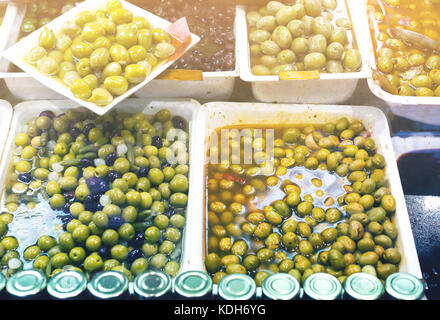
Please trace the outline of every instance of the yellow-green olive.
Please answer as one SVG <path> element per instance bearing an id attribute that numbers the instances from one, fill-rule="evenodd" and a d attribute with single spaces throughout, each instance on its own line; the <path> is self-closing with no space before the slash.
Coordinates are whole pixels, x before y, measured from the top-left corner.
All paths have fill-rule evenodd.
<path id="1" fill-rule="evenodd" d="M 98 81 L 99 83 L 97 76 L 93 74 L 88 74 L 90 75 L 86 75 L 83 79 L 88 85 L 91 90 L 93 90 L 98 87 Z"/>
<path id="2" fill-rule="evenodd" d="M 88 58 L 83 58 L 78 61 L 76 65 L 76 70 L 81 77 L 85 77 L 87 75 L 92 73 L 92 69 L 90 65 L 90 59 Z"/>
<path id="3" fill-rule="evenodd" d="M 98 49 L 99 48 L 104 48 L 108 50 L 111 48 L 112 44 L 111 40 L 107 37 L 104 36 L 97 38 L 93 43 L 94 48 Z"/>
<path id="4" fill-rule="evenodd" d="M 129 48 L 137 44 L 137 34 L 132 29 L 126 28 L 122 28 L 117 32 L 116 37 L 116 42 L 120 44 L 127 48 Z"/>
<path id="5" fill-rule="evenodd" d="M 98 38 L 105 35 L 106 34 L 106 30 L 99 24 L 94 22 L 89 22 L 84 25 L 81 35 L 84 40 L 88 42 L 93 42 Z"/>
<path id="6" fill-rule="evenodd" d="M 40 72 L 46 75 L 53 75 L 57 73 L 59 69 L 59 65 L 56 60 L 50 57 L 47 56 L 42 58 L 37 62 L 37 66 Z"/>
<path id="7" fill-rule="evenodd" d="M 138 62 L 146 59 L 147 53 L 146 49 L 143 46 L 139 45 L 135 45 L 128 50 L 130 58 L 131 63 L 138 63 Z"/>
<path id="8" fill-rule="evenodd" d="M 122 8 L 118 8 L 113 10 L 110 12 L 110 17 L 113 22 L 118 25 L 121 25 L 130 23 L 133 19 L 133 13 L 130 11 L 126 9 Z"/>
<path id="9" fill-rule="evenodd" d="M 87 58 L 91 55 L 93 51 L 93 47 L 89 44 L 81 41 L 72 43 L 70 48 L 73 56 L 78 59 Z"/>
<path id="10" fill-rule="evenodd" d="M 56 38 L 54 32 L 50 29 L 46 27 L 45 27 L 41 33 L 39 37 L 39 46 L 40 46 L 46 49 L 52 49 L 55 47 L 56 43 Z"/>
<path id="11" fill-rule="evenodd" d="M 34 64 L 36 63 L 45 56 L 46 56 L 47 52 L 46 49 L 41 46 L 37 46 L 33 48 L 32 48 L 27 55 L 26 59 L 30 64 Z"/>
<path id="12" fill-rule="evenodd" d="M 148 50 L 152 47 L 153 41 L 153 36 L 151 30 L 147 29 L 141 29 L 137 34 L 137 44 L 143 47 L 147 50 Z"/>
<path id="13" fill-rule="evenodd" d="M 272 39 L 280 48 L 285 49 L 290 48 L 293 39 L 291 34 L 288 28 L 284 26 L 279 26 L 277 27 L 276 27 L 272 34 Z"/>
<path id="14" fill-rule="evenodd" d="M 93 21 L 94 19 L 95 21 L 95 16 L 91 11 L 87 10 L 85 10 L 76 15 L 74 21 L 76 25 L 82 28 L 85 24 Z"/>
<path id="15" fill-rule="evenodd" d="M 326 58 L 324 54 L 318 52 L 314 52 L 309 54 L 305 56 L 304 61 L 304 66 L 306 70 L 321 70 L 326 64 Z"/>
<path id="16" fill-rule="evenodd" d="M 121 95 L 125 93 L 128 89 L 128 82 L 126 78 L 121 76 L 109 76 L 111 77 L 107 77 L 104 81 L 104 85 L 105 87 L 111 94 L 116 95 Z"/>
<path id="17" fill-rule="evenodd" d="M 92 91 L 92 96 L 90 97 L 88 101 L 92 102 L 100 106 L 105 106 L 109 104 L 113 101 L 113 97 L 109 91 L 103 88 L 97 88 Z"/>
<path id="18" fill-rule="evenodd" d="M 166 59 L 170 57 L 174 54 L 176 50 L 174 46 L 172 44 L 165 42 L 161 42 L 163 43 L 159 43 L 154 47 L 154 51 L 153 52 L 156 57 L 160 59 Z"/>
<path id="19" fill-rule="evenodd" d="M 114 62 L 118 62 L 119 64 L 124 65 L 128 64 L 130 61 L 129 54 L 126 48 L 122 45 L 118 44 L 114 44 L 110 49 L 109 51 L 111 57 Z"/>
<path id="20" fill-rule="evenodd" d="M 144 81 L 147 75 L 147 71 L 146 68 L 138 64 L 129 64 L 125 69 L 125 77 L 130 83 L 135 84 L 142 83 L 140 82 Z"/>
<path id="21" fill-rule="evenodd" d="M 350 49 L 345 52 L 343 60 L 343 64 L 346 69 L 350 71 L 357 71 L 361 68 L 362 64 L 362 62 L 361 55 L 359 51 L 355 49 Z"/>
<path id="22" fill-rule="evenodd" d="M 82 79 L 77 79 L 79 80 L 74 81 L 70 88 L 71 91 L 75 96 L 76 97 L 84 100 L 90 98 L 92 92 L 90 88 L 86 82 Z"/>
<path id="23" fill-rule="evenodd" d="M 102 73 L 102 76 L 104 79 L 111 76 L 120 76 L 122 73 L 122 69 L 121 65 L 117 62 L 112 62 L 108 64 L 107 64 L 104 69 Z"/>
<path id="24" fill-rule="evenodd" d="M 90 56 L 90 64 L 91 68 L 96 69 L 101 69 L 103 68 L 109 63 L 110 59 L 110 55 L 109 51 L 105 48 L 99 48 L 95 50 L 94 50 L 92 54 Z"/>

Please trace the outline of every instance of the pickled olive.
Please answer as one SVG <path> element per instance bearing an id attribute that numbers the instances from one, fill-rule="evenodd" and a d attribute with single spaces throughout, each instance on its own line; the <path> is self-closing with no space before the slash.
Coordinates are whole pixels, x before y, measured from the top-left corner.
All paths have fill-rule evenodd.
<path id="1" fill-rule="evenodd" d="M 56 43 L 56 39 L 55 35 L 53 31 L 45 27 L 41 33 L 39 37 L 39 46 L 40 46 L 46 49 L 52 49 L 55 47 Z"/>
<path id="2" fill-rule="evenodd" d="M 351 50 L 346 51 L 343 58 L 343 64 L 345 68 L 352 72 L 357 71 L 361 68 L 362 64 L 362 60 L 359 51 L 354 49 L 349 49 Z"/>
<path id="3" fill-rule="evenodd" d="M 175 47 L 171 44 L 166 42 L 161 42 L 156 45 L 153 50 L 154 54 L 157 58 L 162 59 L 162 60 L 167 59 L 172 56 L 175 52 L 176 51 Z"/>
<path id="4" fill-rule="evenodd" d="M 77 79 L 79 80 L 74 81 L 72 85 L 70 87 L 71 92 L 78 98 L 84 100 L 90 98 L 92 94 L 92 92 L 88 84 L 82 79 Z"/>
<path id="5" fill-rule="evenodd" d="M 127 50 L 123 45 L 119 44 L 115 44 L 110 48 L 109 52 L 111 57 L 114 62 L 117 62 L 121 65 L 125 65 L 129 63 L 130 59 L 129 54 Z"/>
<path id="6" fill-rule="evenodd" d="M 136 64 L 129 64 L 125 69 L 125 77 L 129 83 L 136 84 L 140 83 L 145 80 L 146 76 L 148 75 L 147 70 L 146 68 L 140 65 Z M 150 69 L 151 71 L 151 67 L 150 65 Z"/>
<path id="7" fill-rule="evenodd" d="M 90 66 L 94 69 L 103 69 L 110 61 L 110 55 L 109 51 L 105 48 L 99 48 L 95 50 L 94 50 L 90 56 Z"/>
<path id="8" fill-rule="evenodd" d="M 87 58 L 91 55 L 93 51 L 93 47 L 90 44 L 83 42 L 78 41 L 73 43 L 70 48 L 73 56 L 74 57 L 78 59 Z"/>
<path id="9" fill-rule="evenodd" d="M 102 73 L 102 77 L 105 78 L 112 76 L 120 76 L 122 73 L 122 66 L 117 62 L 112 62 L 108 64 L 107 64 L 104 69 Z"/>
<path id="10" fill-rule="evenodd" d="M 120 95 L 124 94 L 128 89 L 129 84 L 126 78 L 121 76 L 110 76 L 105 79 L 104 82 L 105 89 L 106 89 L 112 94 L 117 96 Z"/>
<path id="11" fill-rule="evenodd" d="M 304 66 L 306 70 L 321 70 L 326 64 L 326 59 L 325 55 L 319 52 L 316 52 L 308 54 L 304 57 Z"/>
<path id="12" fill-rule="evenodd" d="M 47 52 L 45 48 L 41 46 L 37 46 L 33 48 L 32 48 L 27 55 L 26 59 L 30 64 L 34 64 L 36 63 L 45 56 L 46 56 Z"/>
<path id="13" fill-rule="evenodd" d="M 85 24 L 82 30 L 81 37 L 86 41 L 90 43 L 95 41 L 98 38 L 105 35 L 106 31 L 100 24 L 94 22 L 90 22 Z"/>
<path id="14" fill-rule="evenodd" d="M 109 91 L 103 88 L 97 88 L 93 90 L 92 89 L 92 94 L 90 98 L 88 100 L 95 103 L 100 106 L 105 106 L 109 104 L 113 101 L 113 97 Z"/>

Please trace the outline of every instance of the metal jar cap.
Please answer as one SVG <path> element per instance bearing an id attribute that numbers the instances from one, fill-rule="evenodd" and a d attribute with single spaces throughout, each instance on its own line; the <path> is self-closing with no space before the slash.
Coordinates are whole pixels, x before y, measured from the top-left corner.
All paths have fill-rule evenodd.
<path id="1" fill-rule="evenodd" d="M 11 277 L 7 283 L 6 288 L 9 293 L 15 296 L 22 297 L 30 296 L 38 294 L 42 290 L 46 287 L 47 282 L 46 277 L 42 272 L 35 270 L 24 270 L 15 274 Z"/>
<path id="2" fill-rule="evenodd" d="M 384 288 L 381 281 L 376 277 L 366 273 L 356 273 L 351 275 L 346 279 L 345 284 L 345 290 L 349 295 L 355 299 L 360 300 L 374 300 L 378 299 L 382 296 L 384 292 Z"/>
<path id="3" fill-rule="evenodd" d="M 388 294 L 397 299 L 404 300 L 416 300 L 420 298 L 424 293 L 424 286 L 422 282 L 418 278 L 411 274 L 403 273 L 394 273 L 387 277 L 385 284 L 385 288 Z"/>
<path id="4" fill-rule="evenodd" d="M 342 291 L 342 286 L 338 279 L 330 274 L 324 273 L 316 273 L 311 275 L 305 280 L 304 285 L 304 290 L 307 295 L 313 299 L 318 300 L 335 300 L 341 295 Z"/>
<path id="5" fill-rule="evenodd" d="M 146 298 L 159 297 L 164 295 L 171 289 L 172 283 L 171 277 L 167 274 L 163 272 L 157 271 L 148 271 L 138 275 L 134 281 L 134 289 L 135 293 L 141 296 Z"/>
<path id="6" fill-rule="evenodd" d="M 84 274 L 81 272 L 71 270 L 67 270 L 56 274 L 49 282 L 47 288 L 48 293 L 52 296 L 59 299 L 64 299 L 73 298 L 81 294 L 87 287 L 87 280 Z"/>
<path id="7" fill-rule="evenodd" d="M 106 271 L 100 273 L 93 277 L 92 281 L 88 285 L 89 290 L 95 297 L 103 299 L 113 298 L 121 296 L 128 288 L 129 282 L 126 276 L 122 273 L 118 271 Z"/>
<path id="8" fill-rule="evenodd" d="M 277 274 L 273 274 L 268 277 L 263 281 L 262 286 L 262 290 L 264 295 L 271 299 L 276 300 L 290 300 L 296 298 L 300 290 L 300 285 L 298 281 L 292 276 L 286 273 L 279 273 Z"/>
<path id="9" fill-rule="evenodd" d="M 223 299 L 228 300 L 248 300 L 252 298 L 256 292 L 256 285 L 254 281 L 250 276 L 242 274 L 230 274 L 221 279 L 218 288 L 218 293 Z"/>
<path id="10" fill-rule="evenodd" d="M 211 292 L 213 283 L 210 276 L 204 272 L 200 271 L 188 271 L 178 275 L 174 281 L 174 290 L 179 294 L 185 297 L 201 297 L 206 295 Z"/>

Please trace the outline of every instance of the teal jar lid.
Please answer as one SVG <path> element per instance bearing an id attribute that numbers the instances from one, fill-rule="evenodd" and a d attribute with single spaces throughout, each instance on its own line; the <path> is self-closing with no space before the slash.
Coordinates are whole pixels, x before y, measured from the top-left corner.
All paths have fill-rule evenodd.
<path id="1" fill-rule="evenodd" d="M 230 274 L 222 278 L 218 286 L 218 293 L 223 299 L 228 300 L 248 300 L 252 298 L 256 293 L 256 285 L 254 281 L 250 276 L 242 274 Z"/>
<path id="2" fill-rule="evenodd" d="M 300 289 L 300 284 L 297 279 L 290 275 L 286 273 L 278 273 L 271 275 L 264 280 L 262 284 L 262 291 L 264 295 L 271 299 L 276 300 L 289 300 L 293 299 L 299 295 Z"/>
<path id="3" fill-rule="evenodd" d="M 89 290 L 95 297 L 103 299 L 115 298 L 120 296 L 125 293 L 128 288 L 129 283 L 128 279 L 122 272 L 116 271 L 105 271 L 97 274 L 93 277 L 91 281 L 88 285 Z"/>
<path id="4" fill-rule="evenodd" d="M 47 282 L 46 276 L 42 272 L 35 270 L 23 270 L 13 275 L 7 282 L 6 288 L 9 293 L 15 296 L 19 297 L 23 297 L 32 296 L 37 294 L 41 291 L 45 289 Z"/>
<path id="5" fill-rule="evenodd" d="M 345 290 L 349 295 L 355 299 L 360 300 L 376 300 L 380 298 L 383 294 L 385 290 L 383 285 L 381 281 L 376 277 L 366 273 L 354 273 L 348 277 L 345 282 Z"/>
<path id="6" fill-rule="evenodd" d="M 394 273 L 387 277 L 385 284 L 385 288 L 388 294 L 397 299 L 402 300 L 416 300 L 421 298 L 424 293 L 424 286 L 421 280 L 411 274 L 405 273 Z"/>
<path id="7" fill-rule="evenodd" d="M 204 272 L 200 271 L 188 271 L 178 275 L 174 281 L 174 290 L 179 294 L 185 297 L 201 297 L 206 295 L 212 291 L 213 282 L 210 276 Z"/>
<path id="8" fill-rule="evenodd" d="M 159 297 L 165 295 L 171 289 L 172 285 L 172 281 L 171 277 L 167 274 L 163 272 L 157 271 L 148 271 L 138 275 L 135 279 L 133 288 L 135 293 L 141 296 L 146 298 Z"/>
<path id="9" fill-rule="evenodd" d="M 311 298 L 317 300 L 334 300 L 340 297 L 342 293 L 342 286 L 338 279 L 330 274 L 324 273 L 316 273 L 311 275 L 305 280 L 303 287 L 306 294 Z"/>
<path id="10" fill-rule="evenodd" d="M 84 274 L 81 272 L 70 270 L 58 273 L 52 278 L 50 280 L 47 286 L 47 290 L 50 295 L 56 298 L 61 299 L 66 299 L 73 298 L 81 294 L 87 287 L 87 280 Z"/>
<path id="11" fill-rule="evenodd" d="M 0 273 L 0 291 L 1 291 L 5 288 L 7 280 L 6 279 L 5 275 L 2 273 Z"/>

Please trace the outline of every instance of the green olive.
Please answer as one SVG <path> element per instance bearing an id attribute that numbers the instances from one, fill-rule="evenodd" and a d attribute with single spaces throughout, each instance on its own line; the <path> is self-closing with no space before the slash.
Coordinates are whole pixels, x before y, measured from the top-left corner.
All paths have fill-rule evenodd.
<path id="1" fill-rule="evenodd" d="M 345 52 L 343 60 L 343 64 L 346 69 L 352 72 L 358 71 L 361 67 L 362 66 L 362 62 L 361 55 L 359 51 L 355 49 L 350 49 Z"/>
<path id="2" fill-rule="evenodd" d="M 165 42 L 161 42 L 163 43 L 158 43 L 154 48 L 153 50 L 154 54 L 157 58 L 162 59 L 162 60 L 170 58 L 174 54 L 176 50 L 174 46 L 172 44 Z"/>
<path id="3" fill-rule="evenodd" d="M 50 29 L 49 28 L 45 27 L 41 33 L 39 37 L 39 45 L 44 48 L 47 49 L 52 49 L 55 47 L 56 43 L 56 38 L 54 32 Z"/>
<path id="4" fill-rule="evenodd" d="M 313 52 L 315 53 L 310 53 L 305 56 L 304 59 L 304 66 L 306 70 L 320 70 L 325 67 L 326 63 L 326 58 L 324 54 L 317 52 Z"/>
<path id="5" fill-rule="evenodd" d="M 128 82 L 126 78 L 121 76 L 110 76 L 105 79 L 104 82 L 105 89 L 106 89 L 112 94 L 117 96 L 120 95 L 124 94 L 128 89 Z"/>
<path id="6" fill-rule="evenodd" d="M 144 81 L 147 75 L 147 69 L 144 67 L 140 65 L 136 64 L 129 64 L 125 69 L 125 77 L 130 83 L 135 84 L 142 83 L 140 82 Z"/>
<path id="7" fill-rule="evenodd" d="M 94 69 L 103 69 L 110 61 L 110 54 L 107 48 L 99 48 L 95 50 L 94 50 L 90 56 L 90 66 Z"/>
<path id="8" fill-rule="evenodd" d="M 85 100 L 91 97 L 92 96 L 92 92 L 88 84 L 82 79 L 77 79 L 79 80 L 74 81 L 70 88 L 71 91 L 75 96 L 76 97 L 80 99 Z"/>

